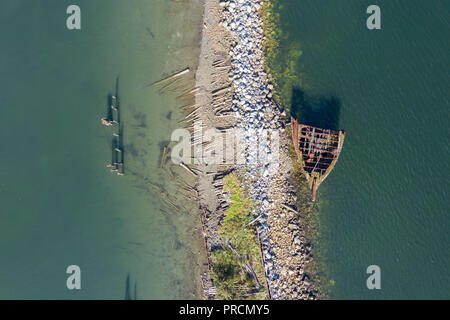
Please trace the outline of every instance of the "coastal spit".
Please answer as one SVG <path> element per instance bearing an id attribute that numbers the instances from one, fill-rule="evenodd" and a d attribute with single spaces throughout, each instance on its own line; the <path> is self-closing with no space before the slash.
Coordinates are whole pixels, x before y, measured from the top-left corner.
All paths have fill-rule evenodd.
<path id="1" fill-rule="evenodd" d="M 197 87 L 202 88 L 196 95 L 196 103 L 199 107 L 198 114 L 203 126 L 197 130 L 230 128 L 244 133 L 240 150 L 244 163 L 232 165 L 200 165 L 203 174 L 199 176 L 198 190 L 207 252 L 212 252 L 222 244 L 217 230 L 230 203 L 227 195 L 222 192 L 223 178 L 228 172 L 236 171 L 245 178 L 245 187 L 256 206 L 255 216 L 269 296 L 273 299 L 315 299 L 319 297 L 318 286 L 307 266 L 312 262 L 311 244 L 302 226 L 304 222 L 296 210 L 297 197 L 295 193 L 295 187 L 293 163 L 289 153 L 292 146 L 286 127 L 286 113 L 277 106 L 272 98 L 273 85 L 265 68 L 264 49 L 265 33 L 261 12 L 265 8 L 262 0 L 237 0 L 223 1 L 205 0 L 200 61 L 196 75 Z M 276 132 L 279 138 L 269 141 L 259 141 L 261 137 L 260 132 L 266 128 Z M 258 163 L 258 151 L 256 145 L 266 150 L 268 163 Z M 209 276 L 204 275 L 205 298 L 214 298 L 207 294 L 207 287 L 212 286 Z M 213 93 L 227 87 L 220 96 Z M 219 68 L 216 62 L 220 61 Z"/>

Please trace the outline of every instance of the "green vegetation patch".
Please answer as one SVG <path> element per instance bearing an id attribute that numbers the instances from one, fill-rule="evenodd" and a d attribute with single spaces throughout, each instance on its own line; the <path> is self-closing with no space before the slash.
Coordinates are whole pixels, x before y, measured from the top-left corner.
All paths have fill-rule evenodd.
<path id="1" fill-rule="evenodd" d="M 297 66 L 299 58 L 302 54 L 300 43 L 293 41 L 289 37 L 289 33 L 282 30 L 281 25 L 280 12 L 283 7 L 278 0 L 269 0 L 264 2 L 260 13 L 262 17 L 264 25 L 264 33 L 265 39 L 264 43 L 265 63 L 265 67 L 272 80 L 275 89 L 273 95 L 275 102 L 289 113 L 292 97 L 292 89 L 295 87 L 301 87 L 300 75 Z"/>
<path id="2" fill-rule="evenodd" d="M 232 173 L 224 178 L 224 192 L 229 192 L 231 199 L 231 204 L 227 211 L 223 222 L 219 228 L 219 233 L 223 241 L 223 247 L 217 250 L 212 253 L 213 270 L 214 271 L 213 278 L 219 299 L 268 299 L 268 294 L 264 271 L 261 259 L 261 251 L 254 224 L 252 222 L 254 218 L 254 206 L 247 193 L 242 186 L 238 175 Z"/>

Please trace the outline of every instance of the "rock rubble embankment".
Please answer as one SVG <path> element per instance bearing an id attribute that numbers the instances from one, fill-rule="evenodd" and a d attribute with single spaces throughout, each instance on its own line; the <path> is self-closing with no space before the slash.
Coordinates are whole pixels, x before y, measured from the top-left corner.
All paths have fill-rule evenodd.
<path id="1" fill-rule="evenodd" d="M 232 68 L 229 79 L 233 83 L 234 91 L 232 102 L 232 109 L 237 120 L 235 127 L 243 132 L 242 156 L 245 160 L 243 164 L 238 164 L 237 169 L 245 174 L 251 198 L 257 203 L 258 228 L 269 291 L 273 299 L 313 299 L 317 297 L 317 287 L 306 272 L 304 267 L 312 260 L 310 243 L 303 234 L 299 214 L 295 212 L 296 196 L 292 179 L 293 169 L 289 153 L 289 141 L 285 131 L 283 120 L 285 114 L 281 112 L 272 99 L 273 86 L 264 68 L 264 54 L 263 50 L 264 34 L 263 23 L 260 13 L 264 1 L 256 0 L 227 0 L 219 2 L 223 12 L 222 25 L 229 30 L 234 40 L 229 51 Z M 265 129 L 274 129 L 280 138 L 276 145 L 272 141 L 268 143 L 260 133 Z M 265 148 L 269 163 L 262 163 L 258 156 L 261 148 Z"/>

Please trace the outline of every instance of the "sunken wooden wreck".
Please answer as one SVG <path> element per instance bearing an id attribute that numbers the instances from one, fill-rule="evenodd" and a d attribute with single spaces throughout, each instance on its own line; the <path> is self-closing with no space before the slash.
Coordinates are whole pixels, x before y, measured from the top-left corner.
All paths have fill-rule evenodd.
<path id="1" fill-rule="evenodd" d="M 300 161 L 310 187 L 312 191 L 312 200 L 315 201 L 317 189 L 333 169 L 337 161 L 343 146 L 346 130 L 338 130 L 324 129 L 308 125 L 300 124 L 292 117 L 291 121 L 293 132 L 293 139 L 295 150 Z"/>

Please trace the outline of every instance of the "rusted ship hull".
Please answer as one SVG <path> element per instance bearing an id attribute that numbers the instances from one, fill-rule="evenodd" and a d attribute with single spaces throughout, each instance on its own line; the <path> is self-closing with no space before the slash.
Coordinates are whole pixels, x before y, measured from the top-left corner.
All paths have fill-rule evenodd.
<path id="1" fill-rule="evenodd" d="M 307 180 L 312 191 L 312 200 L 315 201 L 317 189 L 333 169 L 341 152 L 345 137 L 346 130 L 338 130 L 324 129 L 298 123 L 294 118 L 291 118 L 293 140 L 296 153 L 306 175 Z"/>

